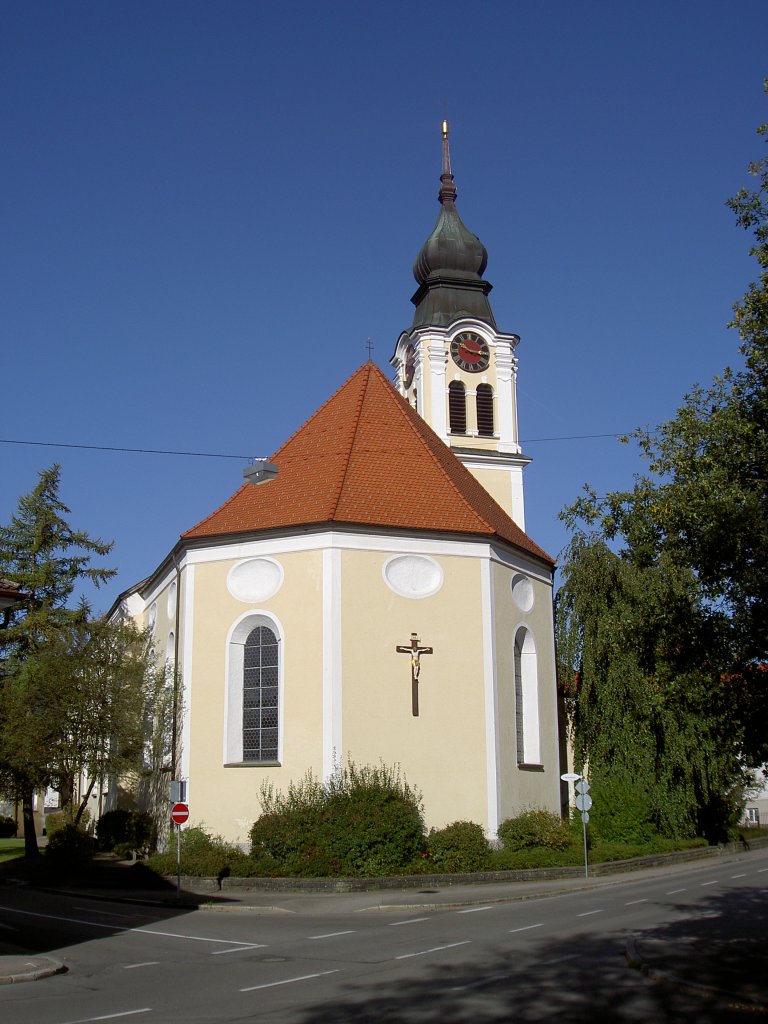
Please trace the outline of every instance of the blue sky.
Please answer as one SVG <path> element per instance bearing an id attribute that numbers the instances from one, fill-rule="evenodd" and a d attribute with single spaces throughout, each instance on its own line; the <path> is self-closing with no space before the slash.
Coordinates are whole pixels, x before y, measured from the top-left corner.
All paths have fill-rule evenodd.
<path id="1" fill-rule="evenodd" d="M 0 5 L 1 212 L 0 439 L 260 457 L 271 453 L 365 360 L 370 336 L 375 360 L 387 371 L 397 337 L 411 323 L 412 263 L 437 214 L 441 119 L 447 109 L 461 218 L 488 248 L 493 307 L 500 329 L 518 333 L 520 425 L 533 464 L 526 471 L 527 527 L 534 539 L 556 556 L 568 539 L 556 515 L 590 481 L 599 491 L 624 488 L 642 467 L 634 450 L 592 435 L 622 432 L 670 418 L 689 386 L 738 361 L 736 335 L 726 328 L 731 306 L 757 274 L 746 236 L 723 203 L 748 179 L 745 165 L 765 154 L 754 129 L 768 117 L 761 81 L 767 74 L 768 5 L 763 0 L 634 2 L 284 2 L 57 2 Z M 116 544 L 110 559 L 120 575 L 93 599 L 99 608 L 152 570 L 184 531 L 224 501 L 241 482 L 243 459 L 148 455 L 0 442 L 0 521 L 6 521 L 41 469 L 58 460 L 72 523 Z"/>

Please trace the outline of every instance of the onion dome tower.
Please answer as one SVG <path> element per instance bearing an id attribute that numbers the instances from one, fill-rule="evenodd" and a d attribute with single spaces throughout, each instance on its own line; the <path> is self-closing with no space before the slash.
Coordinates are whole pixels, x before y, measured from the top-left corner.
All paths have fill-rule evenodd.
<path id="1" fill-rule="evenodd" d="M 492 286 L 484 277 L 489 256 L 483 244 L 463 223 L 456 206 L 457 191 L 451 165 L 448 122 L 442 121 L 442 165 L 438 198 L 440 208 L 435 226 L 418 253 L 412 270 L 418 286 L 412 298 L 415 311 L 411 328 L 401 334 L 391 360 L 401 392 L 519 526 L 525 527 L 522 469 L 531 460 L 522 454 L 518 437 L 516 389 L 517 359 L 515 353 L 520 337 L 499 331 L 488 297 Z"/>

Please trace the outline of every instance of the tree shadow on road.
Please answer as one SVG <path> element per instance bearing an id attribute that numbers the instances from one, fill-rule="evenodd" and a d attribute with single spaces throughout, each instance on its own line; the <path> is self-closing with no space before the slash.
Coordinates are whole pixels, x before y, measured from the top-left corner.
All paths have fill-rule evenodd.
<path id="1" fill-rule="evenodd" d="M 412 1022 L 420 1024 L 466 1024 L 470 1021 L 540 1022 L 556 1020 L 565 1024 L 624 1024 L 629 1021 L 698 1024 L 734 1024 L 768 1018 L 768 904 L 764 889 L 747 889 L 713 896 L 696 904 L 677 907 L 683 917 L 664 926 L 643 930 L 535 941 L 523 947 L 516 943 L 507 954 L 489 944 L 489 956 L 480 966 L 444 952 L 444 965 L 372 985 L 349 984 L 343 997 L 296 1015 L 295 1024 L 341 1024 L 345 1022 Z"/>

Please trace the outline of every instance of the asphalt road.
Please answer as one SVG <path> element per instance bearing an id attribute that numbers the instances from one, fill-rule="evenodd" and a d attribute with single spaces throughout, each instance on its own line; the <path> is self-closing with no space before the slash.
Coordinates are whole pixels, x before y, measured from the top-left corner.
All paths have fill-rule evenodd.
<path id="1" fill-rule="evenodd" d="M 241 907 L 222 911 L 162 909 L 19 889 L 0 890 L 0 943 L 54 956 L 66 965 L 67 972 L 34 983 L 0 986 L 0 1019 L 6 1024 L 69 1024 L 108 1020 L 197 1024 L 258 1021 L 297 1024 L 382 1021 L 433 1022 L 503 1021 L 620 1022 L 637 1021 L 735 1022 L 768 1019 L 768 899 L 768 850 L 610 880 L 579 891 L 512 902 L 499 901 L 499 886 L 486 903 L 478 887 L 471 905 L 435 908 L 385 904 L 377 894 L 275 897 L 273 908 Z"/>

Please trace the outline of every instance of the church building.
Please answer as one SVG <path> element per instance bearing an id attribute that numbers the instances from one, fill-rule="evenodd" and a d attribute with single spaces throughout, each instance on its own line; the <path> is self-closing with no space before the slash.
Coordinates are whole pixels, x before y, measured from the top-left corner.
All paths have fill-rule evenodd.
<path id="1" fill-rule="evenodd" d="M 534 805 L 560 813 L 559 748 L 552 605 L 553 561 L 525 532 L 523 492 L 525 457 L 519 444 L 516 405 L 517 335 L 499 331 L 489 302 L 485 248 L 459 218 L 445 122 L 439 216 L 415 262 L 414 322 L 398 339 L 392 358 L 394 385 L 372 361 L 361 366 L 269 459 L 248 468 L 241 486 L 205 519 L 188 529 L 153 575 L 121 596 L 122 609 L 154 632 L 157 649 L 173 666 L 179 721 L 174 773 L 186 781 L 191 824 L 202 824 L 232 842 L 247 843 L 250 825 L 260 814 L 259 795 L 263 782 L 283 790 L 308 772 L 325 779 L 342 763 L 399 765 L 405 779 L 422 792 L 428 827 L 465 819 L 482 824 L 491 839 L 502 820 Z"/>

